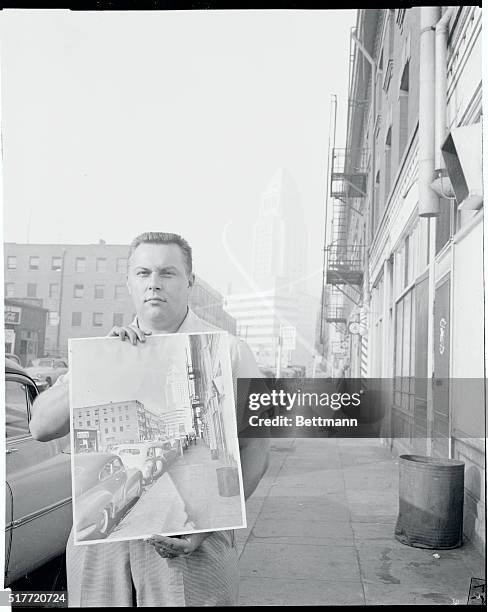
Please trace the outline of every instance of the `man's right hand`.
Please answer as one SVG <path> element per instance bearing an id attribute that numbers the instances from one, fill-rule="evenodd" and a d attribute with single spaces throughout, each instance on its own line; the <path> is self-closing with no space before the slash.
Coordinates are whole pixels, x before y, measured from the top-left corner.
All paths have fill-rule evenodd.
<path id="1" fill-rule="evenodd" d="M 150 335 L 152 333 L 149 331 L 144 331 L 135 326 L 130 325 L 126 326 L 114 326 L 106 337 L 119 337 L 123 342 L 127 337 L 133 345 L 137 345 L 137 341 L 144 342 L 146 335 Z"/>

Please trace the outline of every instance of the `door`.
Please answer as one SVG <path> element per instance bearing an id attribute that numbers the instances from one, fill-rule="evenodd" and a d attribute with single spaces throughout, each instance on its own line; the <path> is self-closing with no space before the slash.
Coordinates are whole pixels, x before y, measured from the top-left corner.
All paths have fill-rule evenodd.
<path id="1" fill-rule="evenodd" d="M 450 350 L 450 275 L 448 275 L 436 285 L 434 309 L 434 366 L 433 389 L 433 421 L 432 442 L 433 456 L 444 457 L 449 457 L 449 372 Z"/>
<path id="2" fill-rule="evenodd" d="M 31 403 L 38 392 L 28 379 L 20 374 L 7 374 L 5 384 L 6 426 L 6 450 L 7 518 L 6 529 L 8 564 L 6 568 L 6 585 L 52 558 L 63 553 L 72 523 L 71 503 L 70 455 L 60 452 L 69 444 L 68 437 L 48 442 L 34 441 L 29 430 L 29 422 Z"/>

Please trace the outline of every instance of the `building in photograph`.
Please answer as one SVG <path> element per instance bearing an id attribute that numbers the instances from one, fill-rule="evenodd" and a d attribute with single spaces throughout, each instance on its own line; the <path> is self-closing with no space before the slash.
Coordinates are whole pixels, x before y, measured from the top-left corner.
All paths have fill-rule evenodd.
<path id="1" fill-rule="evenodd" d="M 5 265 L 5 297 L 10 298 L 26 298 L 38 300 L 39 305 L 48 310 L 45 332 L 45 345 L 43 350 L 46 355 L 67 355 L 67 338 L 104 336 L 114 325 L 129 324 L 135 315 L 133 305 L 126 286 L 128 245 L 111 245 L 101 241 L 97 244 L 87 245 L 60 245 L 4 243 Z M 223 308 L 223 296 L 197 277 L 190 303 L 200 317 L 230 332 L 235 333 L 235 323 L 232 318 Z"/>
<path id="2" fill-rule="evenodd" d="M 106 449 L 122 443 L 132 443 L 147 440 L 153 440 L 164 437 L 167 433 L 164 418 L 149 410 L 138 400 L 132 400 L 121 402 L 112 402 L 105 404 L 74 409 L 74 429 L 85 431 L 95 428 L 99 433 L 99 441 L 98 445 L 100 449 Z"/>
<path id="3" fill-rule="evenodd" d="M 334 332 L 324 334 L 326 354 L 335 353 L 330 343 L 340 341 L 348 351 L 343 361 L 350 377 L 392 378 L 393 392 L 382 396 L 387 417 L 385 435 L 397 452 L 411 452 L 429 456 L 458 458 L 466 463 L 464 533 L 481 549 L 485 545 L 484 458 L 483 427 L 484 421 L 483 375 L 483 201 L 481 163 L 481 8 L 475 6 L 437 7 L 401 9 L 363 9 L 358 12 L 357 27 L 352 34 L 346 148 L 331 150 L 329 215 L 331 222 L 327 253 L 324 325 Z M 480 384 L 466 398 L 467 386 L 448 384 L 448 379 L 477 378 Z"/>
<path id="4" fill-rule="evenodd" d="M 35 300 L 5 298 L 4 303 L 5 349 L 5 353 L 13 353 L 19 357 L 23 366 L 25 366 L 33 359 L 44 355 L 45 347 L 45 341 L 46 325 L 48 314 L 48 310 Z"/>
<path id="5" fill-rule="evenodd" d="M 222 334 L 198 334 L 190 336 L 191 360 L 191 365 L 190 369 L 195 393 L 192 403 L 196 406 L 196 411 L 199 433 L 210 450 L 212 458 L 228 464 L 236 463 L 237 459 L 228 443 L 235 435 L 235 431 L 231 425 L 231 420 L 223 414 L 227 405 L 227 410 L 234 410 L 234 406 L 230 402 L 230 390 L 225 388 L 225 384 L 232 384 L 231 379 L 225 381 L 223 376 L 221 344 Z"/>

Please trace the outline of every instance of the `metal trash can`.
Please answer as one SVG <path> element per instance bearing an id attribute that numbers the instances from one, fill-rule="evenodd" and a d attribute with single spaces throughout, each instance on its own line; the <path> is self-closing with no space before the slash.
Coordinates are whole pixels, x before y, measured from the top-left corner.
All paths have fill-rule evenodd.
<path id="1" fill-rule="evenodd" d="M 443 549 L 455 548 L 462 545 L 464 489 L 464 462 L 452 459 L 435 458 L 415 455 L 400 455 L 399 460 L 399 513 L 395 529 L 395 538 L 404 544 L 420 548 Z"/>
<path id="2" fill-rule="evenodd" d="M 227 497 L 239 495 L 239 484 L 238 471 L 237 467 L 227 466 L 216 468 L 219 494 L 221 496 Z"/>

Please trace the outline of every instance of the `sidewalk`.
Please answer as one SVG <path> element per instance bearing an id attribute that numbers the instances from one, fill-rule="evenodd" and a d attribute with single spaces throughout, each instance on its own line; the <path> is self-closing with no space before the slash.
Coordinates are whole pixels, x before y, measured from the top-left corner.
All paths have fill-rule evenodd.
<path id="1" fill-rule="evenodd" d="M 248 529 L 236 531 L 240 557 L 240 605 L 325 605 L 466 604 L 471 577 L 484 578 L 484 560 L 468 542 L 458 549 L 437 551 L 406 546 L 397 541 L 393 534 L 398 512 L 398 461 L 379 440 L 359 439 L 271 439 L 270 468 L 246 506 Z M 440 555 L 439 560 L 432 557 L 436 551 Z"/>
<path id="2" fill-rule="evenodd" d="M 196 445 L 191 445 L 175 462 L 169 469 L 169 473 L 179 493 L 184 500 L 189 517 L 195 525 L 196 529 L 207 530 L 217 527 L 226 529 L 243 523 L 240 495 L 225 497 L 219 494 L 217 474 L 217 468 L 225 466 L 220 460 L 212 460 L 210 450 L 201 439 Z"/>

